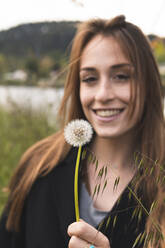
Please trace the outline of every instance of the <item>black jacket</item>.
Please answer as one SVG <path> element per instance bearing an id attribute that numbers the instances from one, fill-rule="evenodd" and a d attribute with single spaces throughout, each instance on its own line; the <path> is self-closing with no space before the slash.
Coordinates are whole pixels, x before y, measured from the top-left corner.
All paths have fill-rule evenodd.
<path id="1" fill-rule="evenodd" d="M 32 188 L 26 200 L 21 220 L 21 229 L 20 233 L 8 232 L 5 227 L 6 219 L 6 213 L 1 217 L 0 226 L 0 248 L 68 248 L 69 237 L 67 233 L 68 225 L 75 221 L 74 198 L 74 170 L 77 152 L 76 149 L 72 149 L 70 153 L 66 159 L 52 170 L 47 176 L 37 179 Z M 131 248 L 135 240 L 139 233 L 144 231 L 145 219 L 144 215 L 139 224 L 136 218 L 131 218 L 134 210 L 137 205 L 136 201 L 132 198 L 131 202 L 128 198 L 128 190 L 125 190 L 122 195 L 119 203 L 114 206 L 107 216 L 100 230 L 110 239 L 111 248 L 118 248 L 122 247 L 127 248 Z M 108 227 L 107 225 L 107 220 L 110 220 Z M 135 246 L 139 248 L 143 246 Z M 112 218 L 108 219 L 109 215 Z"/>

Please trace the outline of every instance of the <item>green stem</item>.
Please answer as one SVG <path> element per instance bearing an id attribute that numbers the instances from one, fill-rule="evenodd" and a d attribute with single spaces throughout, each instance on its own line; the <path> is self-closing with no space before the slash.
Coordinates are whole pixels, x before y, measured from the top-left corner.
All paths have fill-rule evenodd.
<path id="1" fill-rule="evenodd" d="M 78 174 L 79 170 L 80 158 L 81 154 L 82 146 L 79 146 L 77 157 L 75 170 L 74 185 L 74 195 L 75 205 L 75 209 L 76 221 L 79 221 L 79 210 L 78 195 Z"/>
<path id="2" fill-rule="evenodd" d="M 133 195 L 138 202 L 141 206 L 147 215 L 149 216 L 150 214 L 139 199 L 134 192 L 129 186 L 127 186 L 129 190 Z M 151 218 L 153 224 L 159 233 L 162 233 L 158 225 L 156 224 L 158 223 L 154 223 L 156 222 L 152 219 L 154 218 Z"/>

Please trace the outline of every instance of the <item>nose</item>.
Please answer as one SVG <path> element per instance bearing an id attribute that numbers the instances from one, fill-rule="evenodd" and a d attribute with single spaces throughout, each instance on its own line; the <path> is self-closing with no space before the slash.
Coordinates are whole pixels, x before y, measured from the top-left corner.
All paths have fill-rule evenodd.
<path id="1" fill-rule="evenodd" d="M 96 92 L 95 96 L 95 100 L 103 102 L 106 102 L 114 99 L 115 97 L 115 91 L 113 86 L 111 82 L 109 81 L 111 80 L 107 80 L 103 79 L 104 80 L 101 80 L 98 86 L 99 86 Z"/>

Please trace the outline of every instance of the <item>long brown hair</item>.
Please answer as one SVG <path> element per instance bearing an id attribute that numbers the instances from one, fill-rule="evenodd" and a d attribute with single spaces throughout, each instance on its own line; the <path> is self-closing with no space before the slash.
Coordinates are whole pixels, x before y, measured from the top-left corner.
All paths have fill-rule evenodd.
<path id="1" fill-rule="evenodd" d="M 119 16 L 111 20 L 93 19 L 83 23 L 79 27 L 73 42 L 70 59 L 69 70 L 65 86 L 63 99 L 61 103 L 59 114 L 61 118 L 61 130 L 57 133 L 39 142 L 30 148 L 23 156 L 16 171 L 11 180 L 10 185 L 10 193 L 7 205 L 8 217 L 7 226 L 8 230 L 19 230 L 19 224 L 24 203 L 26 197 L 36 179 L 40 176 L 44 176 L 52 170 L 56 166 L 58 162 L 64 159 L 71 147 L 66 144 L 63 135 L 63 129 L 65 124 L 74 119 L 81 118 L 85 119 L 80 102 L 79 91 L 80 82 L 79 75 L 79 65 L 82 52 L 84 48 L 90 40 L 100 33 L 103 37 L 112 36 L 120 45 L 124 54 L 130 61 L 134 65 L 136 85 L 134 97 L 132 99 L 132 110 L 136 103 L 137 93 L 137 87 L 139 88 L 140 106 L 140 113 L 141 119 L 139 123 L 139 128 L 138 137 L 140 145 L 140 154 L 146 155 L 145 157 L 162 165 L 165 160 L 164 150 L 165 144 L 163 105 L 163 97 L 161 87 L 161 81 L 157 66 L 151 48 L 147 39 L 139 28 L 133 24 L 125 21 L 125 16 Z M 141 186 L 141 182 L 144 186 L 142 190 L 144 197 L 148 202 L 149 207 L 156 198 L 159 203 L 152 215 L 148 217 L 146 228 L 148 230 L 152 229 L 152 223 L 151 218 L 155 218 L 162 229 L 165 223 L 162 219 L 162 214 L 164 217 L 164 207 L 163 203 L 164 195 L 164 189 L 161 180 L 155 185 L 153 179 L 159 175 L 161 170 L 160 166 L 155 166 L 149 178 L 142 176 L 137 183 L 137 191 Z M 149 166 L 152 163 L 145 163 L 145 166 Z"/>

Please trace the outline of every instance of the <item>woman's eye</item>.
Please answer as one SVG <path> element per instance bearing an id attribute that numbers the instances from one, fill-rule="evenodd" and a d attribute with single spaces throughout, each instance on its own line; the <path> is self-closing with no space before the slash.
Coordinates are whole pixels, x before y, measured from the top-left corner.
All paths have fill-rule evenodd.
<path id="1" fill-rule="evenodd" d="M 124 74 L 117 74 L 113 76 L 113 80 L 116 82 L 126 82 L 130 80 L 130 75 Z"/>
<path id="2" fill-rule="evenodd" d="M 92 82 L 96 80 L 96 78 L 94 77 L 86 77 L 88 78 L 84 78 L 80 81 L 84 82 L 88 82 L 86 83 L 91 82 Z"/>

